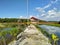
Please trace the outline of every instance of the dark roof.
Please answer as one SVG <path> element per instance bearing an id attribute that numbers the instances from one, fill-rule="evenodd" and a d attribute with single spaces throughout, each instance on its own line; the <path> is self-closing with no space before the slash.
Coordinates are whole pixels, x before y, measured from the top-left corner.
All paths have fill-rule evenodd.
<path id="1" fill-rule="evenodd" d="M 29 18 L 31 19 L 38 20 L 37 18 L 33 17 Z"/>

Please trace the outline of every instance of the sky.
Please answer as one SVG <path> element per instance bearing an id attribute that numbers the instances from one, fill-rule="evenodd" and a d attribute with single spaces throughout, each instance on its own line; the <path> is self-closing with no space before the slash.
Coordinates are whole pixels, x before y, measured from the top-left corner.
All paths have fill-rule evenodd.
<path id="1" fill-rule="evenodd" d="M 60 21 L 60 0 L 28 0 L 28 9 L 27 6 L 27 0 L 0 0 L 0 18 L 29 18 L 33 16 L 40 19 L 50 21 Z M 28 10 L 28 16 L 27 13 L 27 8 Z"/>

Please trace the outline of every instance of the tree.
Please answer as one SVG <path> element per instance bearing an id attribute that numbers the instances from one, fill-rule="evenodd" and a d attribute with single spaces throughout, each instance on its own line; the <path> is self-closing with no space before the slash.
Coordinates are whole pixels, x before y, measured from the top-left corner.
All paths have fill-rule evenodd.
<path id="1" fill-rule="evenodd" d="M 60 25 L 60 20 L 59 23 Z"/>

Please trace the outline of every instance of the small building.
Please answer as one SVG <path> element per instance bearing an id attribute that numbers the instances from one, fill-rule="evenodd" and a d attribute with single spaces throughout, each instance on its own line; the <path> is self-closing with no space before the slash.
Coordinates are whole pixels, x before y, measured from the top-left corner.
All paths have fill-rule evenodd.
<path id="1" fill-rule="evenodd" d="M 39 20 L 37 18 L 33 17 L 31 17 L 30 20 L 32 24 L 38 24 Z"/>

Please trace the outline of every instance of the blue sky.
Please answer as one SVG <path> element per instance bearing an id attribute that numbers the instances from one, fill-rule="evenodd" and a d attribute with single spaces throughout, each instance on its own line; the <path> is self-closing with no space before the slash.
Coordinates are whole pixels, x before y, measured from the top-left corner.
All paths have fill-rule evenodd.
<path id="1" fill-rule="evenodd" d="M 60 0 L 28 0 L 28 16 L 27 13 L 27 0 L 0 0 L 0 17 L 3 18 L 5 17 L 10 18 L 8 17 L 15 18 L 20 18 L 18 17 L 22 18 L 25 17 L 23 18 L 28 18 L 32 16 L 36 17 L 43 20 L 52 20 L 56 21 L 54 20 L 59 21 L 60 19 L 60 5 L 59 7 L 60 3 Z"/>
<path id="2" fill-rule="evenodd" d="M 27 8 L 26 5 L 27 7 L 26 3 L 27 5 L 26 0 L 4 0 L 2 1 L 0 0 L 0 17 L 10 17 L 14 18 L 15 17 L 19 17 L 21 15 L 26 16 L 26 15 L 27 10 L 26 12 Z"/>

